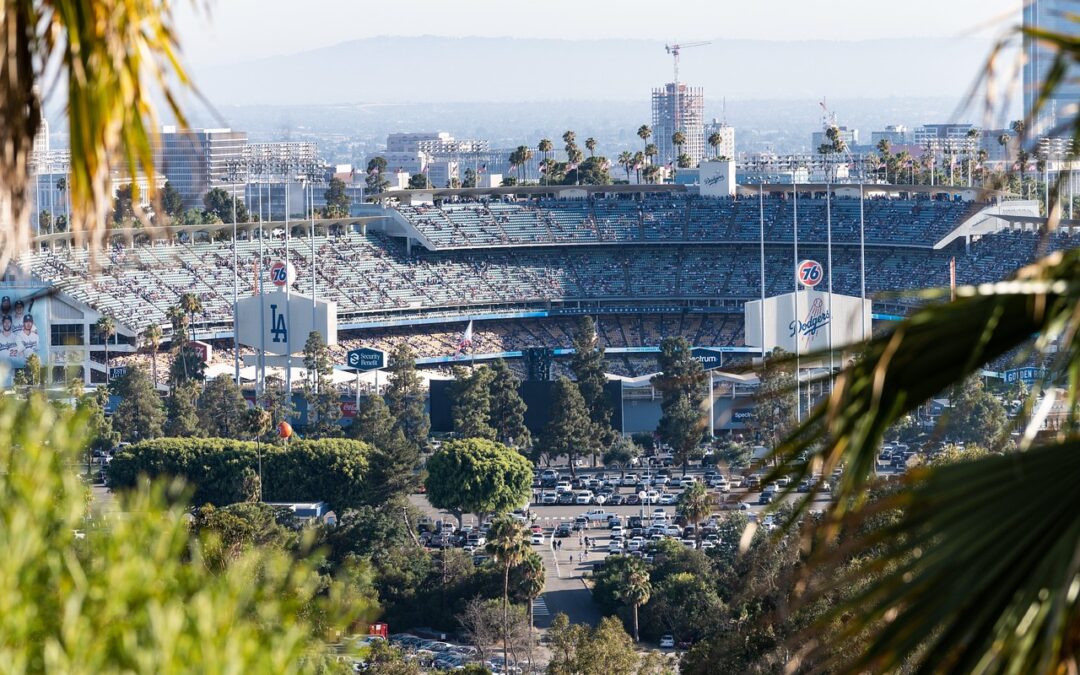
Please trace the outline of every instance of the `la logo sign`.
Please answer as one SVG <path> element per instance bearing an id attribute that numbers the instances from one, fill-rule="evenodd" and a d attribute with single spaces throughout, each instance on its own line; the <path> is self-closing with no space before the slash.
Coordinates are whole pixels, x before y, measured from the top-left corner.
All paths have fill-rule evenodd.
<path id="1" fill-rule="evenodd" d="M 812 288 L 820 283 L 824 277 L 823 268 L 819 262 L 812 260 L 805 260 L 800 262 L 797 268 L 797 282 L 808 288 Z"/>

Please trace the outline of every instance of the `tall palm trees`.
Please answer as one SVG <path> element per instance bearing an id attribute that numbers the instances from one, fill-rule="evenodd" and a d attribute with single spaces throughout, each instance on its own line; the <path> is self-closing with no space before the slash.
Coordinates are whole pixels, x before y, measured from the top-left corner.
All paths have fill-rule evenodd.
<path id="1" fill-rule="evenodd" d="M 633 155 L 628 151 L 622 151 L 618 157 L 618 162 L 625 170 L 627 178 L 627 182 L 629 182 L 631 166 L 634 160 Z"/>
<path id="2" fill-rule="evenodd" d="M 645 156 L 643 152 L 639 151 L 634 153 L 633 160 L 633 164 L 638 184 L 641 182 L 641 170 L 645 162 Z"/>
<path id="3" fill-rule="evenodd" d="M 696 481 L 679 496 L 678 510 L 686 519 L 689 523 L 695 525 L 695 536 L 700 544 L 700 523 L 712 512 L 713 501 L 702 482 Z"/>
<path id="4" fill-rule="evenodd" d="M 181 295 L 179 299 L 179 305 L 187 314 L 189 318 L 188 324 L 191 331 L 191 340 L 195 340 L 195 315 L 203 312 L 203 306 L 199 296 L 191 292 L 186 292 Z"/>
<path id="5" fill-rule="evenodd" d="M 638 616 L 640 606 L 648 603 L 652 590 L 649 572 L 643 561 L 638 558 L 627 558 L 625 574 L 615 592 L 617 597 L 623 602 L 631 606 L 633 611 L 633 636 L 635 643 L 640 641 Z"/>
<path id="6" fill-rule="evenodd" d="M 544 591 L 546 580 L 546 569 L 540 555 L 530 550 L 526 555 L 519 568 L 522 572 L 521 581 L 521 589 L 528 599 L 528 614 L 530 621 L 530 633 L 533 628 L 533 608 L 534 602 Z"/>
<path id="7" fill-rule="evenodd" d="M 642 139 L 644 147 L 647 149 L 649 144 L 648 140 L 651 136 L 652 132 L 651 128 L 647 125 L 642 124 L 638 129 L 637 132 L 638 137 Z M 646 155 L 648 154 L 646 149 Z"/>
<path id="8" fill-rule="evenodd" d="M 644 151 L 644 155 L 649 165 L 654 165 L 654 159 L 658 154 L 658 148 L 656 144 L 649 143 L 645 146 Z"/>
<path id="9" fill-rule="evenodd" d="M 143 332 L 143 339 L 150 348 L 152 360 L 152 377 L 156 387 L 158 380 L 156 359 L 163 335 L 161 326 L 155 323 L 148 326 Z"/>
<path id="10" fill-rule="evenodd" d="M 106 384 L 110 383 L 109 362 L 109 341 L 116 333 L 116 323 L 114 318 L 108 315 L 100 316 L 95 325 L 99 334 L 102 336 L 105 350 L 105 364 Z"/>
<path id="11" fill-rule="evenodd" d="M 597 147 L 597 143 L 596 139 L 592 137 L 588 137 L 585 142 L 585 148 L 589 151 L 590 157 L 595 156 L 595 151 Z"/>
<path id="12" fill-rule="evenodd" d="M 683 162 L 684 157 L 683 152 L 683 147 L 686 142 L 686 135 L 681 130 L 673 133 L 671 140 L 673 144 L 677 149 L 677 155 L 674 162 L 672 164 L 672 177 L 676 176 L 677 169 Z"/>
<path id="13" fill-rule="evenodd" d="M 170 322 L 172 329 L 172 338 L 175 344 L 186 341 L 186 332 L 188 321 L 188 316 L 184 309 L 178 304 L 167 308 L 166 312 L 166 316 Z"/>
<path id="14" fill-rule="evenodd" d="M 530 545 L 524 527 L 508 517 L 502 516 L 494 521 L 489 532 L 486 550 L 503 568 L 504 575 L 503 610 L 503 656 L 504 664 L 508 664 L 509 602 L 509 577 L 510 569 L 521 563 L 526 557 L 530 551 Z"/>
<path id="15" fill-rule="evenodd" d="M 545 138 L 538 143 L 538 150 L 543 156 L 542 162 L 544 165 L 544 182 L 547 183 L 547 175 L 550 170 L 550 162 L 549 164 L 550 154 L 554 148 L 553 142 L 549 139 Z"/>
<path id="16" fill-rule="evenodd" d="M 563 134 L 562 138 L 565 144 L 569 146 L 575 144 L 576 137 L 576 133 L 572 130 L 568 130 Z"/>
<path id="17" fill-rule="evenodd" d="M 722 135 L 718 132 L 712 132 L 708 137 L 707 141 L 709 145 L 713 148 L 714 152 L 714 157 L 719 159 L 719 152 L 718 148 L 723 141 Z"/>

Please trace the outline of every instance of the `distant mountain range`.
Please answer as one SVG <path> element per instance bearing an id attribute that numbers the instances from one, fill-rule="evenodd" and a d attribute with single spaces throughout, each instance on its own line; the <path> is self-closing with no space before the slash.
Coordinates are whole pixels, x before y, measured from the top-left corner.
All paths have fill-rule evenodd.
<path id="1" fill-rule="evenodd" d="M 214 105 L 293 105 L 298 104 L 496 102 L 595 100 L 647 100 L 650 89 L 672 79 L 672 58 L 664 53 L 663 43 L 640 40 L 592 40 L 576 41 L 500 38 L 380 37 L 352 41 L 289 55 L 227 65 L 206 64 L 193 68 L 197 85 Z M 779 42 L 717 39 L 712 45 L 683 50 L 680 80 L 704 88 L 707 98 L 759 99 L 933 97 L 960 97 L 970 86 L 988 53 L 988 41 L 972 38 L 908 38 L 845 42 Z"/>

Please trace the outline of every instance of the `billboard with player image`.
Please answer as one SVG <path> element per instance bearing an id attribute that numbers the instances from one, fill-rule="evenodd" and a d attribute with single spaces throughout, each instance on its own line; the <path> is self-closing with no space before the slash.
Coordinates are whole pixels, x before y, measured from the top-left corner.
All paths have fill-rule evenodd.
<path id="1" fill-rule="evenodd" d="M 47 288 L 34 285 L 10 285 L 0 285 L 0 385 L 7 387 L 11 385 L 14 371 L 25 367 L 30 355 L 35 353 L 43 366 L 48 362 L 49 301 Z"/>

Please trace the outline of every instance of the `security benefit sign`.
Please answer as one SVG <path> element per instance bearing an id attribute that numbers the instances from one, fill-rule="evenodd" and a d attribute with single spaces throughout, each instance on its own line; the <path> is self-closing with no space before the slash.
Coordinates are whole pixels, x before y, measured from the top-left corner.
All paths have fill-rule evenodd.
<path id="1" fill-rule="evenodd" d="M 327 345 L 337 345 L 337 321 L 336 302 L 317 299 L 313 305 L 311 297 L 293 293 L 287 297 L 285 292 L 271 292 L 261 296 L 257 295 L 241 299 L 237 303 L 237 337 L 240 344 L 257 349 L 264 349 L 266 354 L 279 355 L 294 354 L 302 351 L 311 331 L 318 331 Z"/>
<path id="2" fill-rule="evenodd" d="M 359 371 L 377 370 L 385 367 L 386 363 L 386 353 L 381 350 L 370 348 L 358 348 L 348 352 L 346 362 L 347 367 Z"/>

